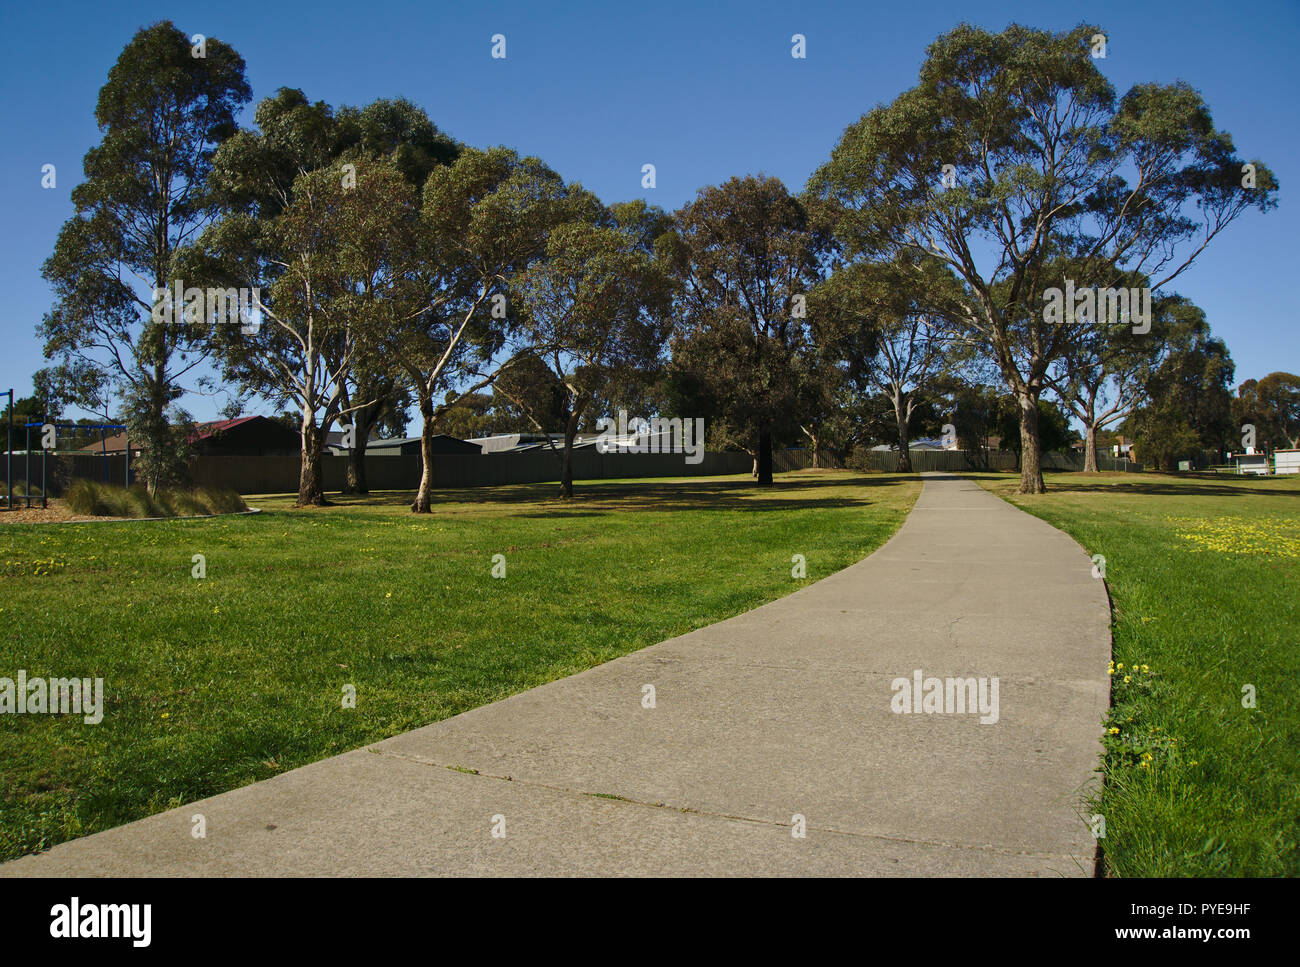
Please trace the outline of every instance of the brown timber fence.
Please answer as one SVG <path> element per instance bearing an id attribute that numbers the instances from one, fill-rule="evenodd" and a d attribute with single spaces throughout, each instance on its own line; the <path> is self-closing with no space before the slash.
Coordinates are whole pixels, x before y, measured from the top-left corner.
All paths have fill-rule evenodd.
<path id="1" fill-rule="evenodd" d="M 573 451 L 574 480 L 738 475 L 752 472 L 752 458 L 744 452 L 707 452 L 700 464 L 686 464 L 684 454 L 597 453 L 594 448 Z M 558 481 L 560 464 L 553 451 L 538 449 L 520 452 L 435 455 L 432 468 L 433 487 L 443 489 Z M 232 489 L 244 494 L 292 493 L 298 490 L 300 463 L 299 456 L 204 456 L 197 457 L 192 466 L 192 481 L 196 486 Z M 1014 470 L 1017 464 L 1014 452 L 993 451 L 985 454 L 979 466 L 963 451 L 911 450 L 913 471 L 943 471 Z M 368 455 L 364 465 L 370 490 L 414 490 L 419 484 L 422 464 L 418 455 Z M 58 496 L 68 480 L 83 477 L 102 481 L 105 468 L 100 454 L 63 454 L 51 458 L 47 479 L 50 494 Z M 852 469 L 886 472 L 897 470 L 897 451 L 859 451 L 849 462 Z M 787 472 L 812 467 L 812 451 L 804 449 L 775 450 L 773 457 L 775 472 Z M 325 490 L 337 492 L 344 486 L 348 458 L 326 454 L 321 460 Z M 1044 453 L 1042 461 L 1045 470 L 1082 471 L 1083 457 L 1077 452 Z M 1141 470 L 1141 465 L 1104 456 L 1098 457 L 1100 470 Z M 109 481 L 123 483 L 122 454 L 110 454 Z M 822 468 L 842 468 L 844 464 L 825 451 L 817 461 Z M 15 456 L 15 478 L 20 477 L 21 454 Z M 38 471 L 32 485 L 40 485 Z"/>
<path id="2" fill-rule="evenodd" d="M 743 452 L 708 452 L 700 464 L 686 464 L 683 454 L 597 453 L 592 447 L 573 452 L 574 480 L 736 475 L 751 473 L 752 458 Z M 432 486 L 441 489 L 558 481 L 558 460 L 552 452 L 540 449 L 514 453 L 435 455 L 432 467 Z M 300 466 L 299 457 L 242 456 L 201 456 L 194 465 L 194 483 L 199 486 L 229 488 L 245 493 L 285 493 L 297 491 Z M 365 462 L 366 481 L 371 490 L 411 490 L 418 486 L 422 467 L 418 456 L 370 455 Z M 987 454 L 987 465 L 975 466 L 964 451 L 914 450 L 910 455 L 914 471 L 1014 470 L 1017 466 L 1015 453 L 996 451 Z M 774 451 L 774 471 L 783 473 L 812 466 L 811 450 L 795 449 Z M 326 456 L 321 459 L 325 490 L 338 492 L 344 485 L 347 463 L 345 456 Z M 1077 452 L 1043 453 L 1042 463 L 1045 470 L 1078 471 L 1083 469 L 1083 456 Z M 865 462 L 853 461 L 857 469 L 890 472 L 897 470 L 897 452 L 866 451 Z M 1099 457 L 1099 470 L 1141 470 L 1140 464 L 1115 460 L 1108 455 Z M 823 467 L 840 467 L 840 463 L 824 452 L 818 462 Z"/>
<path id="3" fill-rule="evenodd" d="M 964 450 L 912 450 L 909 455 L 913 471 L 1009 471 L 1019 469 L 1017 454 L 1012 451 L 989 451 L 981 454 L 975 459 Z M 876 471 L 895 472 L 898 464 L 898 451 L 872 451 L 856 453 L 849 464 L 856 468 Z M 1071 451 L 1054 451 L 1041 454 L 1041 467 L 1047 471 L 1077 472 L 1084 469 L 1084 457 L 1082 453 Z M 1135 472 L 1142 470 L 1142 464 L 1098 454 L 1098 469 L 1104 471 L 1125 470 Z"/>
<path id="4" fill-rule="evenodd" d="M 659 477 L 718 476 L 750 472 L 752 459 L 745 453 L 705 453 L 702 463 L 686 464 L 684 454 L 597 453 L 593 448 L 583 448 L 572 453 L 574 480 Z M 559 459 L 549 450 L 531 450 L 517 453 L 469 454 L 439 454 L 432 461 L 432 485 L 438 489 L 559 481 Z M 300 467 L 299 457 L 244 456 L 199 456 L 193 466 L 193 481 L 198 486 L 228 488 L 245 493 L 278 493 L 297 492 Z M 412 490 L 419 485 L 422 461 L 418 455 L 369 455 L 365 462 L 366 483 L 371 490 Z M 324 456 L 321 463 L 325 490 L 338 492 L 344 484 L 348 460 L 347 456 Z"/>

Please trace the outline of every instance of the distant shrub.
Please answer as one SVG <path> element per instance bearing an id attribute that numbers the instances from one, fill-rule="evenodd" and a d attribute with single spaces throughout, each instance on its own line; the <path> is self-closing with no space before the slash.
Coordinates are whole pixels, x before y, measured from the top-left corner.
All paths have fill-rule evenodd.
<path id="1" fill-rule="evenodd" d="M 213 513 L 219 514 L 243 512 L 248 510 L 246 503 L 237 492 L 227 489 L 218 489 L 214 490 L 200 490 L 207 504 Z"/>
<path id="2" fill-rule="evenodd" d="M 28 496 L 37 497 L 41 497 L 41 490 L 39 486 L 35 484 L 30 485 L 24 480 L 19 479 L 13 482 L 12 496 L 15 498 Z M 8 493 L 5 482 L 0 480 L 0 496 L 6 496 Z"/>
<path id="3" fill-rule="evenodd" d="M 878 458 L 873 457 L 873 452 L 869 447 L 861 446 L 856 446 L 852 450 L 845 462 L 847 468 L 857 472 L 867 472 L 880 469 Z"/>
<path id="4" fill-rule="evenodd" d="M 64 501 L 73 512 L 80 515 L 101 516 L 110 514 L 111 510 L 101 494 L 102 485 L 87 479 L 74 479 L 64 491 Z"/>
<path id="5" fill-rule="evenodd" d="M 211 513 L 210 508 L 193 493 L 183 490 L 167 491 L 167 493 L 173 508 L 173 516 L 205 516 Z"/>
<path id="6" fill-rule="evenodd" d="M 141 518 L 166 516 L 165 507 L 152 497 L 143 485 L 137 484 L 125 490 L 124 508 L 127 512 L 121 516 Z"/>
<path id="7" fill-rule="evenodd" d="M 99 483 L 85 479 L 75 479 L 64 492 L 65 503 L 76 514 L 90 516 L 107 516 L 127 518 L 206 516 L 247 511 L 247 506 L 239 494 L 230 490 L 161 490 L 151 496 L 143 485 L 135 485 L 129 488 Z"/>
<path id="8" fill-rule="evenodd" d="M 108 485 L 100 485 L 99 498 L 102 506 L 106 508 L 107 515 L 118 517 L 132 517 L 137 515 L 132 513 L 129 493 L 125 488 Z"/>

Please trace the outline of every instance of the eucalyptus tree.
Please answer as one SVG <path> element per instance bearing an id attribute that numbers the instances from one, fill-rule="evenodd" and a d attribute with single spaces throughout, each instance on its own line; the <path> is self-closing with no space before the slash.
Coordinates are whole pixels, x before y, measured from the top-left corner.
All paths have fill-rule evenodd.
<path id="1" fill-rule="evenodd" d="M 492 433 L 541 433 L 549 439 L 555 434 L 562 433 L 566 420 L 565 410 L 567 392 L 563 384 L 543 359 L 525 350 L 513 359 L 510 366 L 494 381 L 487 403 L 483 416 Z M 472 402 L 473 397 L 463 397 L 456 402 L 459 409 L 468 400 Z M 440 421 L 440 426 L 446 426 L 445 421 Z"/>
<path id="2" fill-rule="evenodd" d="M 383 393 L 400 404 L 390 365 L 380 356 L 380 345 L 420 299 L 414 279 L 423 255 L 418 189 L 431 171 L 455 157 L 459 148 L 409 102 L 379 100 L 363 108 L 333 109 L 323 102 L 310 102 L 300 90 L 284 88 L 258 105 L 255 129 L 241 131 L 221 146 L 210 179 L 227 216 L 204 235 L 190 258 L 192 275 L 226 285 L 235 284 L 270 296 L 259 300 L 259 325 L 211 326 L 209 335 L 227 377 L 245 391 L 299 411 L 302 442 L 299 504 L 325 503 L 321 461 L 330 426 L 349 418 L 356 436 L 356 413 L 372 424 Z M 364 440 L 349 469 L 348 487 L 364 486 L 356 460 L 364 458 Z"/>
<path id="3" fill-rule="evenodd" d="M 1291 449 L 1300 448 L 1300 376 L 1286 372 L 1274 372 L 1265 376 L 1256 386 L 1257 397 L 1277 432 L 1274 445 L 1279 448 L 1285 443 Z"/>
<path id="4" fill-rule="evenodd" d="M 358 161 L 346 182 L 337 167 L 325 167 L 296 176 L 286 205 L 270 218 L 232 215 L 206 240 L 214 257 L 244 274 L 248 283 L 263 281 L 255 306 L 260 316 L 247 325 L 215 325 L 211 332 L 226 378 L 280 406 L 294 404 L 300 414 L 301 458 L 298 505 L 326 504 L 320 460 L 332 424 L 375 401 L 349 398 L 348 385 L 352 371 L 376 353 L 379 342 L 398 325 L 413 297 L 410 279 L 419 258 L 419 207 L 416 192 L 393 163 Z"/>
<path id="5" fill-rule="evenodd" d="M 1259 449 L 1280 449 L 1300 447 L 1300 375 L 1279 371 L 1268 374 L 1260 380 L 1248 379 L 1238 387 L 1238 395 L 1233 400 L 1234 423 L 1243 429 L 1243 436 L 1253 436 Z M 1254 434 L 1245 434 L 1247 426 L 1256 428 Z"/>
<path id="6" fill-rule="evenodd" d="M 968 348 L 964 289 L 950 271 L 932 259 L 916 264 L 915 257 L 904 253 L 892 263 L 854 262 L 833 272 L 813 293 L 811 316 L 818 341 L 828 344 L 858 379 L 887 398 L 892 409 L 898 454 L 897 472 L 911 472 L 910 447 L 914 414 L 928 401 L 937 401 L 939 385 L 966 356 Z"/>
<path id="7" fill-rule="evenodd" d="M 1225 342 L 1214 336 L 1202 310 L 1187 300 L 1173 300 L 1167 312 L 1170 319 L 1164 334 L 1169 344 L 1166 355 L 1147 380 L 1142 401 L 1124 425 L 1124 432 L 1134 437 L 1139 460 L 1161 469 L 1174 469 L 1180 459 L 1197 458 L 1202 451 L 1213 449 L 1222 454 L 1240 444 L 1240 427 L 1234 426 L 1231 388 L 1235 367 Z"/>
<path id="8" fill-rule="evenodd" d="M 385 433 L 391 437 L 404 437 L 412 401 L 409 388 L 398 370 L 376 354 L 367 354 L 354 365 L 343 383 L 341 413 L 351 413 L 351 420 L 345 430 L 349 444 L 343 492 L 349 494 L 369 494 L 366 470 L 366 457 L 370 435 L 375 432 Z"/>
<path id="9" fill-rule="evenodd" d="M 1228 133 L 1218 130 L 1202 97 L 1186 83 L 1139 83 L 1119 98 L 1092 55 L 1105 39 L 1099 27 L 1084 25 L 1057 34 L 1014 25 L 997 34 L 963 24 L 930 45 L 916 86 L 854 122 L 809 184 L 810 193 L 834 210 L 834 230 L 850 258 L 889 258 L 902 251 L 942 262 L 961 277 L 970 293 L 966 322 L 982 335 L 1019 407 L 1023 450 L 1020 492 L 1042 492 L 1037 401 L 1046 385 L 1047 370 L 1077 332 L 1046 317 L 1042 300 L 1047 291 L 1071 283 L 1077 291 L 1104 286 L 1115 269 L 1148 275 L 1155 291 L 1179 276 L 1228 225 L 1250 206 L 1265 212 L 1276 204 L 1277 180 L 1261 161 L 1242 162 Z M 1080 273 L 1069 281 L 1051 275 L 1047 268 L 1066 256 Z"/>
<path id="10" fill-rule="evenodd" d="M 711 406 L 711 417 L 732 429 L 755 456 L 757 483 L 771 485 L 773 438 L 798 433 L 800 380 L 797 359 L 808 347 L 807 295 L 821 278 L 819 235 L 803 204 L 776 177 L 748 176 L 705 188 L 676 214 L 674 230 L 662 236 L 659 251 L 677 277 L 677 327 L 672 339 L 671 373 L 679 396 L 691 395 Z"/>
<path id="11" fill-rule="evenodd" d="M 626 382 L 657 367 L 668 332 L 673 280 L 653 252 L 657 229 L 667 226 L 667 218 L 660 210 L 632 202 L 609 212 L 593 199 L 577 206 L 582 217 L 555 227 L 547 240 L 545 255 L 520 274 L 511 287 L 522 314 L 522 330 L 534 358 L 542 361 L 563 391 L 560 403 L 562 443 L 557 449 L 560 466 L 560 495 L 566 499 L 573 496 L 572 447 L 581 421 L 604 390 L 614 381 Z M 540 430 L 544 428 L 523 396 L 516 400 Z"/>
<path id="12" fill-rule="evenodd" d="M 1045 381 L 1068 411 L 1084 428 L 1084 472 L 1097 472 L 1097 435 L 1125 421 L 1145 400 L 1151 377 L 1164 362 L 1195 307 L 1178 295 L 1171 294 L 1156 298 L 1144 332 L 1135 332 L 1130 319 L 1086 320 L 1046 372 Z M 1118 279 L 1144 288 L 1149 281 L 1139 276 Z"/>
<path id="13" fill-rule="evenodd" d="M 138 466 L 150 488 L 185 474 L 183 442 L 185 417 L 176 405 L 186 390 L 181 381 L 197 369 L 207 353 L 202 334 L 155 314 L 155 292 L 172 289 L 178 251 L 189 244 L 219 215 L 220 207 L 206 187 L 215 147 L 236 130 L 235 115 L 250 98 L 243 59 L 223 41 L 206 37 L 199 57 L 190 38 L 168 21 L 139 30 L 120 54 L 99 94 L 95 116 L 103 137 L 84 157 L 85 180 L 72 190 L 74 213 L 61 229 L 54 250 L 41 270 L 55 293 L 55 303 L 38 328 L 46 355 L 68 371 L 66 384 L 116 390 L 124 400 L 132 438 L 144 445 Z M 103 400 L 85 398 L 76 401 L 94 407 Z"/>
<path id="14" fill-rule="evenodd" d="M 354 158 L 389 159 L 413 187 L 420 190 L 435 167 L 452 163 L 460 153 L 460 145 L 438 129 L 421 109 L 404 98 L 375 100 L 361 108 L 344 106 L 337 111 L 339 161 L 345 163 Z M 366 478 L 366 453 L 370 433 L 378 428 L 398 437 L 404 433 L 413 399 L 401 368 L 381 355 L 370 354 L 358 364 L 345 382 L 345 411 L 356 401 L 349 429 L 355 444 L 349 449 L 344 491 L 348 493 L 368 493 Z"/>
<path id="15" fill-rule="evenodd" d="M 430 513 L 435 425 L 443 412 L 456 405 L 457 398 L 489 387 L 521 354 L 521 307 L 510 305 L 509 288 L 513 280 L 544 254 L 550 229 L 571 217 L 575 196 L 556 173 L 535 158 L 522 158 L 504 147 L 482 151 L 466 147 L 453 164 L 434 169 L 424 186 L 420 230 L 420 263 L 414 272 L 417 294 L 380 344 L 405 374 L 422 419 L 422 476 L 411 511 Z"/>
<path id="16" fill-rule="evenodd" d="M 879 401 L 873 387 L 844 360 L 833 354 L 815 350 L 799 357 L 800 389 L 797 410 L 799 418 L 798 428 L 811 450 L 811 468 L 827 467 L 827 454 L 843 466 L 853 451 L 874 441 L 879 435 L 881 426 Z"/>

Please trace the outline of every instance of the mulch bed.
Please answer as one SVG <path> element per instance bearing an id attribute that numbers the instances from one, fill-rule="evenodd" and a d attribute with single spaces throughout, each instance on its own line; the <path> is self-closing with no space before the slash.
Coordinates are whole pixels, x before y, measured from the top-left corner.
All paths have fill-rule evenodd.
<path id="1" fill-rule="evenodd" d="M 118 519 L 111 517 L 74 514 L 60 499 L 54 498 L 50 499 L 48 508 L 41 508 L 37 500 L 33 498 L 33 505 L 29 508 L 24 507 L 24 498 L 16 498 L 15 509 L 10 510 L 0 503 L 0 525 L 10 523 L 45 523 L 108 520 Z"/>

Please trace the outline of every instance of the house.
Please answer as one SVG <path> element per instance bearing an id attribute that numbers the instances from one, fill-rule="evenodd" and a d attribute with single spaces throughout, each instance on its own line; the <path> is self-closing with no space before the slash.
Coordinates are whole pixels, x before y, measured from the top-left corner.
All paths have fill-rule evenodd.
<path id="1" fill-rule="evenodd" d="M 596 433 L 574 434 L 573 451 L 595 448 L 597 452 L 626 452 L 663 453 L 678 452 L 682 445 L 681 433 L 669 429 L 654 433 L 646 431 L 619 436 L 609 433 Z M 468 442 L 480 445 L 482 453 L 510 453 L 536 451 L 563 450 L 564 433 L 515 433 L 472 439 Z"/>
<path id="2" fill-rule="evenodd" d="M 1002 438 L 996 435 L 992 435 L 985 438 L 973 438 L 958 436 L 947 449 L 967 451 L 997 451 L 1002 449 Z"/>
<path id="3" fill-rule="evenodd" d="M 538 446 L 547 444 L 548 440 L 554 440 L 558 446 L 563 444 L 563 434 L 510 433 L 470 439 L 465 442 L 477 445 L 483 454 L 509 452 L 532 449 Z"/>
<path id="4" fill-rule="evenodd" d="M 301 453 L 301 438 L 298 432 L 277 421 L 261 416 L 246 416 L 233 419 L 197 424 L 189 439 L 197 455 L 208 456 L 292 456 Z M 80 448 L 83 452 L 98 453 L 122 453 L 127 447 L 128 435 L 123 432 Z M 138 452 L 143 441 L 131 440 L 132 450 Z"/>
<path id="5" fill-rule="evenodd" d="M 595 448 L 597 453 L 672 453 L 681 452 L 686 445 L 682 432 L 671 428 L 652 432 L 646 429 L 620 436 L 613 432 L 574 435 L 573 449 Z M 560 435 L 556 445 L 563 446 L 563 436 Z M 703 440 L 692 440 L 692 447 Z M 686 427 L 686 432 L 693 432 L 690 427 Z"/>
<path id="6" fill-rule="evenodd" d="M 337 447 L 341 447 L 346 451 L 345 439 L 348 433 L 343 430 L 331 430 L 326 434 L 325 447 L 331 450 Z M 378 437 L 373 428 L 368 439 L 372 442 L 376 441 Z"/>
<path id="7" fill-rule="evenodd" d="M 370 439 L 367 444 L 366 451 L 367 456 L 387 456 L 410 455 L 419 456 L 421 452 L 421 436 L 387 439 Z M 466 454 L 477 455 L 482 452 L 477 444 L 471 441 L 465 441 L 443 434 L 435 434 L 432 438 L 433 454 Z M 337 455 L 348 455 L 349 448 L 340 444 L 330 443 L 327 450 Z"/>
<path id="8" fill-rule="evenodd" d="M 909 451 L 939 451 L 952 448 L 946 446 L 942 439 L 920 439 L 909 442 Z M 884 444 L 871 447 L 872 451 L 880 452 L 897 451 L 898 447 L 896 444 Z"/>
<path id="9" fill-rule="evenodd" d="M 216 456 L 295 456 L 301 453 L 301 437 L 299 432 L 278 421 L 262 416 L 248 416 L 229 420 L 217 421 L 198 425 L 191 437 L 191 442 L 199 455 Z"/>

